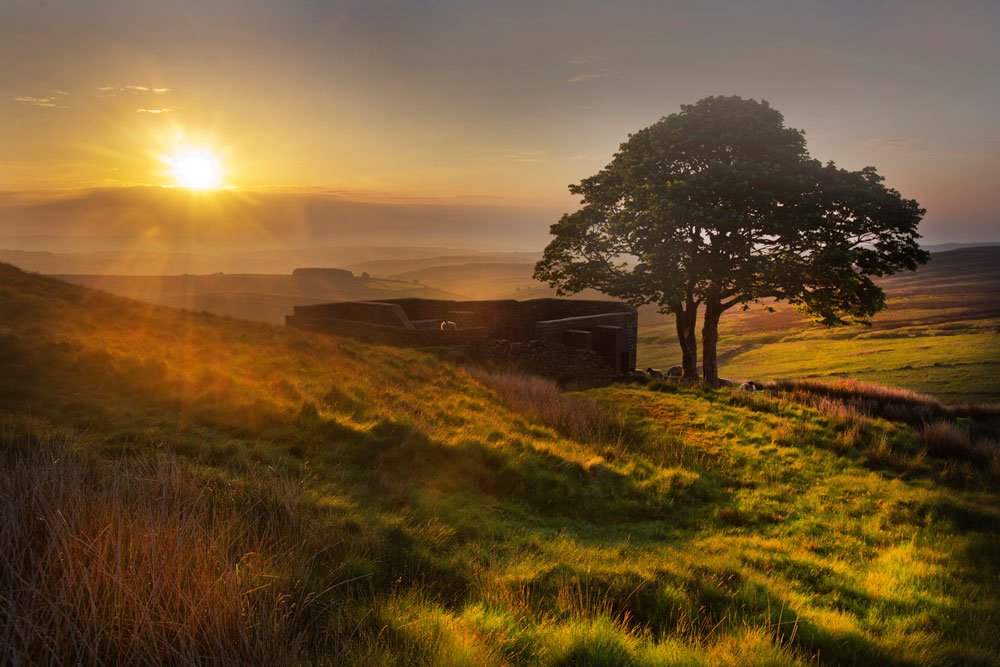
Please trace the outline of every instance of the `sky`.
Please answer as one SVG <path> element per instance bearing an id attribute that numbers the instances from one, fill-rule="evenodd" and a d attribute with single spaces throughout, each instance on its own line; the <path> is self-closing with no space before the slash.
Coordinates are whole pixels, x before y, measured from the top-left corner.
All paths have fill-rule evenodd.
<path id="1" fill-rule="evenodd" d="M 566 186 L 600 170 L 629 134 L 709 94 L 764 98 L 785 115 L 788 126 L 804 129 L 812 156 L 854 169 L 874 164 L 892 186 L 929 209 L 921 230 L 927 243 L 1000 241 L 997 183 L 1000 178 L 1000 10 L 999 2 L 762 1 L 756 2 L 439 1 L 203 0 L 0 0 L 0 247 L 101 249 L 142 244 L 191 248 L 352 243 L 439 245 L 505 250 L 539 250 L 546 242 L 549 225 L 577 205 Z M 191 192 L 178 187 L 169 158 L 194 149 L 215 156 L 225 190 Z"/>

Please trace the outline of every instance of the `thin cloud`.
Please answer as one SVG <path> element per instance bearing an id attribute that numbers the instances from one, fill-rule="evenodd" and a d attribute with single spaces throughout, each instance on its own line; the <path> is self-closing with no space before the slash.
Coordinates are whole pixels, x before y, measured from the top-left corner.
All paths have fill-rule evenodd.
<path id="1" fill-rule="evenodd" d="M 503 155 L 504 158 L 518 162 L 537 162 L 547 157 L 547 151 L 541 150 L 534 150 L 532 151 L 513 151 Z"/>
<path id="2" fill-rule="evenodd" d="M 885 149 L 896 150 L 911 149 L 921 146 L 920 139 L 895 137 L 896 138 L 880 138 L 870 139 L 861 143 L 861 148 L 866 149 Z"/>
<path id="3" fill-rule="evenodd" d="M 169 108 L 139 108 L 136 113 L 155 114 L 161 114 L 170 112 L 172 110 Z"/>
<path id="4" fill-rule="evenodd" d="M 591 80 L 603 78 L 610 76 L 610 71 L 607 69 L 601 69 L 597 71 L 581 73 L 570 77 L 565 81 L 568 83 L 578 83 Z"/>
<path id="5" fill-rule="evenodd" d="M 145 94 L 161 95 L 170 92 L 171 88 L 161 87 L 151 87 L 139 85 L 128 85 L 124 86 L 103 86 L 96 88 L 99 94 L 106 96 L 115 96 L 120 93 Z"/>
<path id="6" fill-rule="evenodd" d="M 20 96 L 9 98 L 11 101 L 22 104 L 46 108 L 65 108 L 64 105 L 59 104 L 60 98 L 63 94 L 58 93 L 55 95 L 42 97 L 30 96 Z"/>

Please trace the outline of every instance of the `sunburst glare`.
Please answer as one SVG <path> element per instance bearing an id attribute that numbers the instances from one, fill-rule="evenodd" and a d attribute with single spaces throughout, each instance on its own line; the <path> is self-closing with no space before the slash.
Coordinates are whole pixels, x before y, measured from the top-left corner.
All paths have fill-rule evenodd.
<path id="1" fill-rule="evenodd" d="M 163 162 L 168 165 L 170 174 L 178 186 L 197 190 L 216 189 L 222 186 L 223 169 L 220 160 L 214 153 L 206 148 L 182 146 L 175 149 L 173 155 L 162 157 Z"/>

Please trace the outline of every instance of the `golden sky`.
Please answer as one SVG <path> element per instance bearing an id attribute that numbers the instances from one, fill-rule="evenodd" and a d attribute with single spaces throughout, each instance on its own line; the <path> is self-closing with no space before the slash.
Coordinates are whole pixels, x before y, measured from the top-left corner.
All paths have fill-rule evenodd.
<path id="1" fill-rule="evenodd" d="M 181 205 L 150 188 L 177 184 L 163 158 L 190 145 L 218 155 L 231 203 L 269 229 L 267 237 L 332 242 L 355 222 L 376 231 L 382 219 L 402 220 L 412 212 L 411 226 L 386 223 L 381 234 L 416 244 L 426 240 L 533 250 L 544 244 L 548 225 L 574 204 L 565 186 L 599 170 L 628 134 L 708 94 L 736 94 L 770 101 L 792 126 L 804 129 L 813 155 L 851 169 L 873 164 L 904 194 L 930 209 L 923 229 L 927 242 L 994 240 L 1000 239 L 995 190 L 1000 171 L 1000 5 L 987 2 L 467 2 L 265 0 L 0 0 L 0 240 L 71 233 L 77 217 L 90 236 L 150 233 L 137 210 L 162 221 Z M 290 223 L 262 218 L 283 210 Z"/>

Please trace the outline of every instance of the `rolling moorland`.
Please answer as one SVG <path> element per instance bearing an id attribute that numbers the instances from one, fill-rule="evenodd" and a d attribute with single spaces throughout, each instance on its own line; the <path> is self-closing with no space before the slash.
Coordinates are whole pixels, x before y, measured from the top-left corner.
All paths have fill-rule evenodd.
<path id="1" fill-rule="evenodd" d="M 682 388 L 657 382 L 562 394 L 546 380 L 456 367 L 428 354 L 141 303 L 0 266 L 0 458 L 0 648 L 4 664 L 28 654 L 58 663 L 223 664 L 492 664 L 609 665 L 1000 664 L 1000 463 L 997 406 L 946 407 L 929 396 L 843 380 L 776 383 L 760 394 Z"/>
<path id="2" fill-rule="evenodd" d="M 758 305 L 747 311 L 732 310 L 723 317 L 719 353 L 724 375 L 736 379 L 765 380 L 848 377 L 893 385 L 931 394 L 946 403 L 1000 400 L 1000 308 L 994 295 L 1000 293 L 1000 246 L 962 248 L 932 253 L 932 261 L 915 272 L 890 277 L 880 281 L 888 296 L 887 309 L 874 317 L 871 327 L 822 328 L 807 321 L 787 304 L 773 304 L 774 313 Z M 272 275 L 142 276 L 58 276 L 66 280 L 154 303 L 280 324 L 295 305 L 343 299 L 370 299 L 409 296 L 440 298 L 531 298 L 554 295 L 552 290 L 532 280 L 532 259 L 514 254 L 448 255 L 419 255 L 419 249 L 385 249 L 394 255 L 350 265 L 356 274 L 369 270 L 373 278 L 319 283 Z M 651 306 L 640 309 L 639 367 L 668 368 L 680 362 L 672 316 L 659 314 Z M 359 256 L 376 253 L 378 249 L 358 249 Z M 595 292 L 587 292 L 585 298 L 607 298 Z"/>
<path id="3" fill-rule="evenodd" d="M 1000 246 L 948 248 L 933 253 L 931 262 L 915 271 L 879 280 L 887 295 L 887 308 L 872 319 L 872 326 L 829 329 L 811 323 L 788 304 L 765 304 L 725 313 L 720 328 L 720 363 L 727 378 L 764 380 L 849 377 L 904 387 L 936 396 L 944 402 L 989 401 L 1000 399 L 1000 311 L 996 296 L 1000 291 Z M 531 280 L 532 263 L 448 263 L 441 261 L 435 266 L 425 266 L 392 276 L 400 280 L 415 281 L 476 298 L 533 298 L 554 295 L 553 291 Z M 639 367 L 668 368 L 680 362 L 673 319 L 648 306 L 640 309 Z M 586 298 L 606 298 L 596 292 L 586 292 Z"/>

